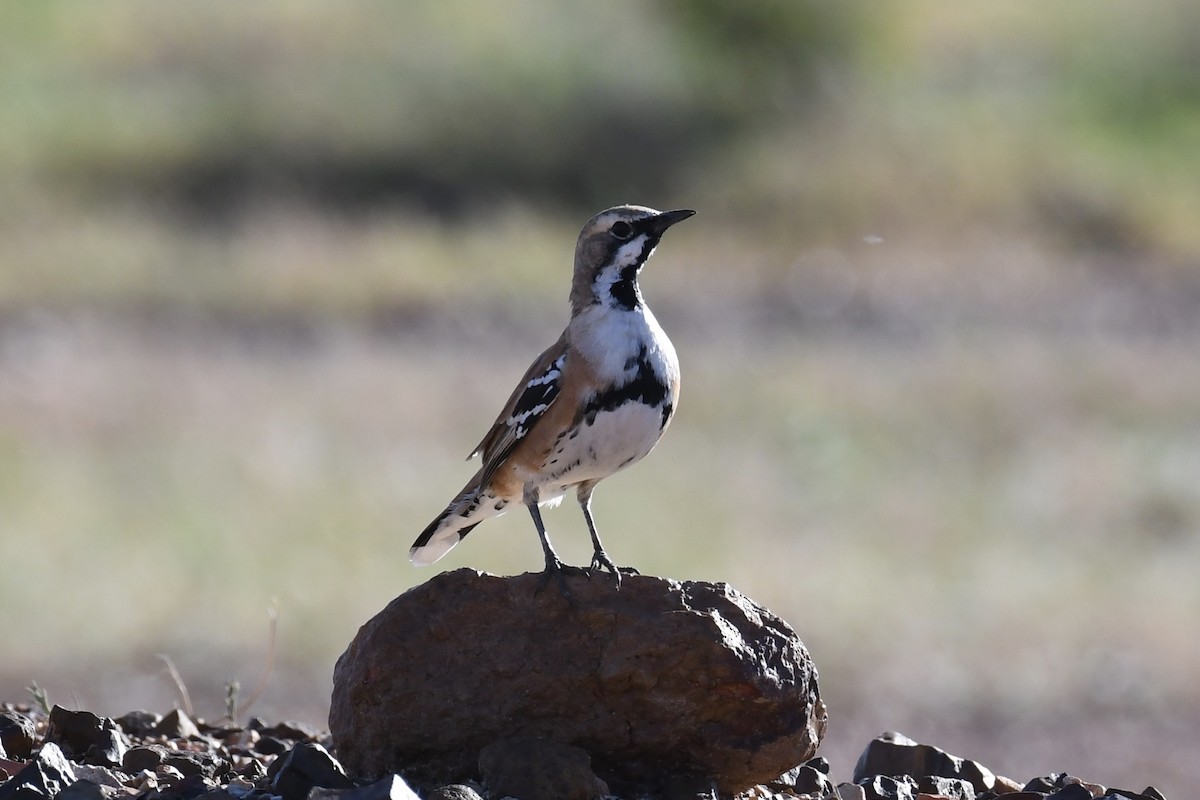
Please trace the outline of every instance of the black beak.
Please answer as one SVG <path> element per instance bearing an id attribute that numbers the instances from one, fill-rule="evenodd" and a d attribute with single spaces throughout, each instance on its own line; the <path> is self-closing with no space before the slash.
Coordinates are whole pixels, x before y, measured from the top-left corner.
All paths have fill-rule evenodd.
<path id="1" fill-rule="evenodd" d="M 659 237 L 671 226 L 694 215 L 696 211 L 688 209 L 680 209 L 660 213 L 642 220 L 641 226 L 655 237 Z"/>

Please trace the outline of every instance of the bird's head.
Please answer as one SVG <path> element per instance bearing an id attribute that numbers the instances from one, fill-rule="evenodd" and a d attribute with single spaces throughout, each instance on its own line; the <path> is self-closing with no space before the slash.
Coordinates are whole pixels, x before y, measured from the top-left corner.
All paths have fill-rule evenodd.
<path id="1" fill-rule="evenodd" d="M 694 211 L 685 209 L 662 212 L 642 206 L 622 205 L 602 211 L 587 222 L 580 233 L 575 252 L 574 274 L 570 299 L 574 313 L 597 303 L 621 308 L 634 309 L 641 301 L 636 277 L 668 227 L 693 215 Z"/>

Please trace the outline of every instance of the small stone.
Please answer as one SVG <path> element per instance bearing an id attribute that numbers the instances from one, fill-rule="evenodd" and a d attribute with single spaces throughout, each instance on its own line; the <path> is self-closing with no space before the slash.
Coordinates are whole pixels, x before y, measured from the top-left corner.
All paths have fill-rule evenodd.
<path id="1" fill-rule="evenodd" d="M 1092 798 L 1099 798 L 1111 792 L 1102 785 L 1088 782 L 1066 773 L 1051 773 L 1050 775 L 1034 778 L 1025 785 L 1024 791 L 1039 792 L 1056 800 L 1071 800 L 1075 797 L 1083 797 L 1075 787 L 1079 787 Z M 1063 791 L 1069 794 L 1062 795 Z"/>
<path id="2" fill-rule="evenodd" d="M 122 789 L 127 776 L 106 767 L 75 763 L 73 767 L 77 780 L 91 782 L 103 787 L 118 789 Z"/>
<path id="3" fill-rule="evenodd" d="M 336 789 L 314 788 L 307 794 L 307 800 L 421 800 L 399 775 L 392 775 L 367 786 L 348 789 Z"/>
<path id="4" fill-rule="evenodd" d="M 837 785 L 834 796 L 839 800 L 866 800 L 867 796 L 864 787 L 854 784 L 845 782 Z"/>
<path id="5" fill-rule="evenodd" d="M 313 742 L 319 737 L 320 733 L 316 728 L 298 722 L 287 721 L 269 726 L 260 725 L 256 728 L 262 736 L 270 736 L 295 742 Z"/>
<path id="6" fill-rule="evenodd" d="M 608 786 L 595 775 L 591 768 L 591 758 L 587 752 L 579 748 L 552 740 L 532 737 L 518 737 L 496 741 L 484 748 L 479 755 L 479 770 L 484 783 L 493 797 L 513 796 L 525 800 L 595 800 L 609 794 Z"/>
<path id="7" fill-rule="evenodd" d="M 829 763 L 823 758 L 814 758 L 787 774 L 792 776 L 792 784 L 781 787 L 771 783 L 771 788 L 787 788 L 798 794 L 813 794 L 821 797 L 835 791 L 835 785 L 828 775 Z"/>
<path id="8" fill-rule="evenodd" d="M 55 705 L 51 711 L 45 739 L 61 746 L 66 754 L 87 763 L 104 766 L 120 766 L 129 743 L 113 719 L 99 717 L 88 711 L 74 711 Z"/>
<path id="9" fill-rule="evenodd" d="M 737 795 L 737 800 L 777 800 L 775 799 L 783 796 L 777 795 L 764 785 L 758 785 L 750 788 L 744 792 Z M 789 798 L 797 797 L 789 794 Z"/>
<path id="10" fill-rule="evenodd" d="M 209 723 L 201 718 L 197 718 L 193 720 L 202 737 L 217 739 L 222 739 L 235 734 L 242 729 L 231 721 L 225 720 L 214 723 Z"/>
<path id="11" fill-rule="evenodd" d="M 254 751 L 262 755 L 278 755 L 287 751 L 290 747 L 286 742 L 279 738 L 272 736 L 261 736 L 253 746 Z"/>
<path id="12" fill-rule="evenodd" d="M 179 709 L 174 709 L 160 720 L 160 721 L 152 730 L 153 734 L 161 735 L 171 739 L 200 737 L 201 733 L 199 729 L 187 714 Z"/>
<path id="13" fill-rule="evenodd" d="M 17 774 L 0 786 L 0 800 L 33 800 L 53 797 L 76 780 L 73 767 L 58 745 L 52 742 L 46 742 L 41 748 L 35 759 L 26 764 Z"/>
<path id="14" fill-rule="evenodd" d="M 183 780 L 185 776 L 180 770 L 173 766 L 164 763 L 155 768 L 154 773 L 160 786 L 168 786 L 173 785 Z"/>
<path id="15" fill-rule="evenodd" d="M 950 778 L 933 775 L 921 776 L 917 783 L 918 792 L 943 797 L 949 800 L 975 800 L 975 790 L 969 782 L 960 778 Z"/>
<path id="16" fill-rule="evenodd" d="M 1069 784 L 1047 796 L 1047 800 L 1093 800 L 1093 795 L 1091 791 L 1081 783 Z"/>
<path id="17" fill-rule="evenodd" d="M 229 772 L 229 764 L 227 760 L 210 752 L 171 751 L 164 760 L 165 764 L 176 769 L 185 776 L 200 775 L 210 779 L 215 779 Z"/>
<path id="18" fill-rule="evenodd" d="M 475 787 L 465 784 L 450 784 L 436 789 L 427 796 L 426 800 L 483 800 L 483 797 Z"/>
<path id="19" fill-rule="evenodd" d="M 255 790 L 256 786 L 253 782 L 241 776 L 234 776 L 225 787 L 226 791 L 235 798 L 241 798 Z"/>
<path id="20" fill-rule="evenodd" d="M 812 772 L 829 777 L 829 761 L 823 758 L 811 758 L 802 764 L 798 764 L 774 780 L 763 785 L 778 792 L 815 792 L 815 789 L 807 789 L 801 790 L 796 788 L 796 782 L 810 783 L 813 779 Z M 829 787 L 820 794 L 827 794 L 834 791 L 833 781 L 828 781 Z"/>
<path id="21" fill-rule="evenodd" d="M 349 789 L 355 787 L 340 765 L 323 746 L 312 743 L 304 743 L 298 745 L 285 755 L 279 757 L 267 771 L 271 779 L 271 788 L 285 800 L 304 800 L 311 789 L 315 787 L 330 789 Z"/>
<path id="22" fill-rule="evenodd" d="M 1063 773 L 1052 773 L 1046 776 L 1041 776 L 1031 779 L 1023 788 L 1024 791 L 1040 792 L 1044 794 L 1049 794 L 1071 783 L 1078 783 L 1078 779 Z"/>
<path id="23" fill-rule="evenodd" d="M 136 774 L 131 776 L 129 780 L 124 783 L 126 787 L 135 791 L 135 793 L 142 793 L 158 788 L 158 780 L 156 775 L 152 770 L 144 769 Z"/>
<path id="24" fill-rule="evenodd" d="M 267 769 L 259 760 L 251 760 L 237 772 L 239 775 L 248 781 L 256 783 L 266 777 L 267 773 Z"/>
<path id="25" fill-rule="evenodd" d="M 152 771 L 164 762 L 171 751 L 167 747 L 155 744 L 131 747 L 126 753 L 122 760 L 122 768 L 127 772 L 140 772 L 144 770 Z"/>
<path id="26" fill-rule="evenodd" d="M 916 782 L 911 776 L 905 774 L 894 777 L 883 775 L 874 775 L 859 781 L 858 784 L 864 789 L 866 800 L 914 800 L 917 793 Z"/>
<path id="27" fill-rule="evenodd" d="M 35 725 L 29 717 L 16 711 L 0 711 L 0 757 L 7 757 L 17 759 L 27 759 L 31 756 L 35 740 Z"/>
<path id="28" fill-rule="evenodd" d="M 1002 795 L 1011 794 L 1022 791 L 1024 785 L 1014 780 L 1000 775 L 995 775 L 995 786 L 993 790 L 997 795 Z"/>
<path id="29" fill-rule="evenodd" d="M 898 775 L 908 775 L 918 779 L 928 775 L 964 779 L 970 783 L 976 794 L 991 790 L 995 787 L 995 774 L 976 762 L 952 755 L 936 747 L 920 744 L 900 733 L 888 732 L 871 741 L 864 750 L 854 769 L 853 778 L 856 784 L 873 775 L 893 776 Z"/>
<path id="30" fill-rule="evenodd" d="M 116 723 L 127 736 L 141 738 L 151 735 L 156 727 L 162 721 L 162 716 L 152 712 L 141 710 L 135 710 L 115 719 Z"/>

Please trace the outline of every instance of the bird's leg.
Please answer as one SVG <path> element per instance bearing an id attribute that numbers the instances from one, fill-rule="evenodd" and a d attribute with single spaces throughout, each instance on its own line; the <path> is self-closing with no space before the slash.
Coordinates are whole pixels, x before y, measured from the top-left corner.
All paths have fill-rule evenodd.
<path id="1" fill-rule="evenodd" d="M 622 575 L 636 575 L 640 573 L 633 567 L 617 567 L 606 553 L 600 540 L 590 509 L 590 499 L 595 483 L 585 483 L 580 485 L 577 491 L 578 501 L 588 526 L 595 551 L 588 571 L 606 569 L 614 576 L 616 587 L 620 588 Z"/>
<path id="2" fill-rule="evenodd" d="M 563 563 L 552 548 L 539 511 L 536 497 L 527 497 L 525 501 L 535 525 L 545 556 L 545 569 L 542 580 L 538 588 L 538 593 L 542 590 L 548 581 L 552 578 L 557 582 L 562 593 L 569 598 L 570 594 L 565 581 L 565 575 L 569 573 L 587 573 L 581 568 L 568 566 Z"/>

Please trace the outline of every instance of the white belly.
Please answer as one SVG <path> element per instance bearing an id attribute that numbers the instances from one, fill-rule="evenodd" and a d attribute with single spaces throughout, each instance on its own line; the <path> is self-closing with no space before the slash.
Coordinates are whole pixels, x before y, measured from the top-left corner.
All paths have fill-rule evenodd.
<path id="1" fill-rule="evenodd" d="M 639 402 L 628 402 L 610 411 L 598 412 L 592 424 L 582 423 L 573 437 L 564 436 L 547 457 L 539 495 L 545 502 L 561 495 L 568 487 L 588 481 L 601 479 L 641 459 L 651 451 L 661 437 L 663 424 L 662 410 Z"/>

